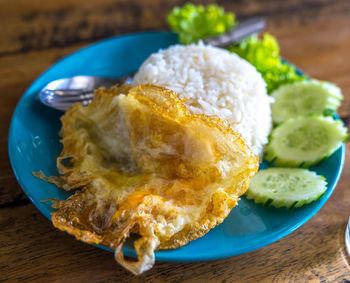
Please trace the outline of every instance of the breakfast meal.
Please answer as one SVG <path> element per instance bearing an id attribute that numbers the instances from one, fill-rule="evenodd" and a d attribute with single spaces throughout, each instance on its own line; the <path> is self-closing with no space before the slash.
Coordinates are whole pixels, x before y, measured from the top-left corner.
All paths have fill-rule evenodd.
<path id="1" fill-rule="evenodd" d="M 199 40 L 228 31 L 238 23 L 234 16 L 215 5 L 204 6 L 188 4 L 173 10 L 168 17 L 169 24 L 179 35 L 180 43 L 151 54 L 142 64 L 129 84 L 97 89 L 90 105 L 75 104 L 64 113 L 60 135 L 63 148 L 57 159 L 57 166 L 60 176 L 46 177 L 40 174 L 35 175 L 73 193 L 67 200 L 53 200 L 52 222 L 55 227 L 72 235 L 82 242 L 104 245 L 114 250 L 116 261 L 136 276 L 154 266 L 156 250 L 178 248 L 206 234 L 225 219 L 243 196 L 261 205 L 294 209 L 318 200 L 327 191 L 327 179 L 307 168 L 319 163 L 336 151 L 349 136 L 346 129 L 336 113 L 342 99 L 341 90 L 333 84 L 308 78 L 291 65 L 282 60 L 277 40 L 267 33 L 260 37 L 254 35 L 226 49 L 206 45 Z M 138 256 L 135 261 L 124 258 L 123 247 L 130 240 Z M 269 168 L 258 171 L 259 162 L 265 162 Z"/>
<path id="2" fill-rule="evenodd" d="M 52 215 L 52 222 L 56 227 L 73 235 L 78 239 L 89 243 L 102 244 L 115 249 L 115 258 L 123 266 L 134 274 L 140 274 L 154 265 L 154 250 L 176 248 L 203 235 L 222 222 L 248 188 L 249 182 L 258 168 L 258 160 L 238 133 L 233 131 L 225 121 L 217 117 L 191 113 L 176 93 L 161 87 L 150 85 L 140 85 L 135 87 L 125 86 L 98 90 L 94 99 L 87 108 L 78 103 L 68 110 L 62 118 L 62 129 L 61 133 L 63 149 L 57 161 L 60 177 L 56 182 L 66 190 L 77 190 L 71 197 L 64 201 L 55 201 L 53 206 L 57 209 Z M 130 233 L 140 236 L 134 243 L 138 261 L 129 261 L 124 259 L 122 248 Z"/>

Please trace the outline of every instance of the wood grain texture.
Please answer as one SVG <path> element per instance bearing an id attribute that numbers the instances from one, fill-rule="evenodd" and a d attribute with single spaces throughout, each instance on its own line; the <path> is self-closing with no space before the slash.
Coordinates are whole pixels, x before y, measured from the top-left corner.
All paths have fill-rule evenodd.
<path id="1" fill-rule="evenodd" d="M 40 73 L 60 58 L 86 44 L 101 38 L 128 32 L 155 29 L 166 29 L 165 16 L 170 7 L 185 1 L 137 0 L 132 1 L 122 0 L 64 0 L 56 1 L 34 0 L 0 0 L 0 91 L 0 275 L 0 281 L 12 282 L 193 282 L 344 282 L 350 279 L 349 259 L 345 253 L 343 239 L 345 224 L 350 213 L 350 197 L 349 144 L 344 173 L 336 190 L 329 201 L 315 217 L 300 229 L 277 243 L 255 252 L 225 260 L 203 263 L 179 264 L 157 263 L 153 269 L 140 277 L 134 277 L 116 265 L 111 254 L 78 242 L 71 237 L 54 229 L 50 223 L 24 197 L 11 171 L 7 154 L 7 133 L 10 119 L 17 101 L 28 86 Z M 345 99 L 339 113 L 350 121 L 350 4 L 348 0 L 329 1 L 325 0 L 219 1 L 224 7 L 236 11 L 240 19 L 256 15 L 266 15 L 269 21 L 268 30 L 279 38 L 284 56 L 312 76 L 332 81 L 342 87 Z"/>

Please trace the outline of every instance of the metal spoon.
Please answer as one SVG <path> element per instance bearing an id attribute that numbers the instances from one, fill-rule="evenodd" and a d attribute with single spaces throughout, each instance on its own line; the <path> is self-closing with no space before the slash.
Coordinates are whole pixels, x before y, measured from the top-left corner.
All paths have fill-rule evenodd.
<path id="1" fill-rule="evenodd" d="M 131 79 L 130 77 L 108 78 L 99 77 L 91 76 L 75 76 L 70 78 L 65 78 L 53 81 L 46 85 L 39 93 L 39 99 L 43 104 L 55 109 L 63 111 L 67 110 L 71 105 L 77 102 L 81 102 L 84 106 L 88 105 L 91 101 L 94 95 L 94 90 L 100 87 L 110 87 L 117 84 L 126 83 Z"/>
<path id="2" fill-rule="evenodd" d="M 85 106 L 89 104 L 93 97 L 95 89 L 103 86 L 105 87 L 109 87 L 116 84 L 131 83 L 133 74 L 127 76 L 116 78 L 107 78 L 91 76 L 76 76 L 68 78 L 64 78 L 50 82 L 39 92 L 39 98 L 42 103 L 52 108 L 63 111 L 67 110 L 74 103 L 80 102 Z M 219 47 L 224 47 L 228 45 L 238 43 L 246 37 L 253 34 L 257 34 L 265 28 L 266 22 L 264 18 L 255 18 L 242 22 L 235 28 L 226 33 L 216 37 L 211 37 L 205 40 L 203 43 Z"/>

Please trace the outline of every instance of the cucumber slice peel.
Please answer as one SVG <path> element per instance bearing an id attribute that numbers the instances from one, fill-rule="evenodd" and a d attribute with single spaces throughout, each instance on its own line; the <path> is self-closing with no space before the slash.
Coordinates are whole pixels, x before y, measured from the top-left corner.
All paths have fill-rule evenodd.
<path id="1" fill-rule="evenodd" d="M 317 200 L 323 195 L 327 188 L 327 183 L 324 177 L 306 169 L 294 168 L 269 168 L 258 172 L 253 178 L 250 184 L 250 186 L 246 195 L 247 198 L 253 200 L 257 203 L 278 208 L 282 207 L 291 208 L 299 207 Z"/>
<path id="2" fill-rule="evenodd" d="M 283 122 L 290 118 L 295 118 L 301 116 L 318 115 L 322 115 L 326 110 L 335 112 L 340 105 L 343 98 L 340 88 L 331 83 L 315 80 L 308 80 L 285 85 L 282 86 L 276 90 L 270 95 L 276 100 L 272 105 L 272 115 L 274 124 L 278 124 Z"/>
<path id="3" fill-rule="evenodd" d="M 340 120 L 335 120 L 330 117 L 314 116 L 302 117 L 290 119 L 278 126 L 272 131 L 269 144 L 265 147 L 265 159 L 270 162 L 280 167 L 309 167 L 319 162 L 330 155 L 341 146 L 342 142 L 346 141 L 348 137 L 347 130 Z"/>

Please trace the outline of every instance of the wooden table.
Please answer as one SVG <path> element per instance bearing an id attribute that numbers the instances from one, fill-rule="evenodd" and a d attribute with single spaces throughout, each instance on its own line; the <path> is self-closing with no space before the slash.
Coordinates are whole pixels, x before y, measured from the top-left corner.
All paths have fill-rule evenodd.
<path id="1" fill-rule="evenodd" d="M 1 0 L 0 5 L 0 202 L 0 281 L 15 282 L 141 282 L 146 281 L 169 282 L 258 282 L 262 281 L 285 282 L 345 282 L 350 279 L 349 259 L 345 253 L 343 237 L 345 225 L 350 212 L 350 162 L 348 145 L 345 169 L 335 193 L 317 215 L 300 229 L 277 243 L 248 254 L 218 261 L 186 264 L 157 263 L 152 270 L 137 278 L 126 272 L 115 263 L 111 254 L 79 242 L 55 229 L 24 196 L 11 170 L 7 154 L 7 134 L 10 118 L 17 102 L 32 80 L 59 58 L 87 44 L 106 37 L 129 32 L 154 29 L 166 29 L 165 15 L 172 6 L 183 1 L 141 0 L 130 1 L 126 0 L 64 0 L 56 1 L 34 0 Z M 314 77 L 332 81 L 343 88 L 345 99 L 339 113 L 345 120 L 350 121 L 350 0 L 280 1 L 276 0 L 256 1 L 219 1 L 228 9 L 235 11 L 240 19 L 256 15 L 265 15 L 269 20 L 268 30 L 280 39 L 283 56 Z"/>

